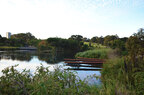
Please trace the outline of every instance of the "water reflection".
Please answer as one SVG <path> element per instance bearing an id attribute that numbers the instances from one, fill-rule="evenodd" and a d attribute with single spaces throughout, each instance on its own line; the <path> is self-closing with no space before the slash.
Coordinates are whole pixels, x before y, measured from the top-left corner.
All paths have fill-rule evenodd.
<path id="1" fill-rule="evenodd" d="M 64 53 L 63 52 L 55 53 L 43 53 L 35 51 L 30 51 L 24 50 L 26 51 L 18 50 L 16 51 L 10 51 L 4 52 L 6 51 L 2 52 L 1 50 L 0 55 L 0 59 L 8 59 L 20 61 L 27 61 L 28 62 L 32 60 L 33 56 L 37 56 L 39 60 L 46 61 L 44 62 L 51 63 L 55 63 L 60 61 L 63 60 L 64 56 L 63 57 Z"/>
<path id="2" fill-rule="evenodd" d="M 8 67 L 13 66 L 18 64 L 18 66 L 16 68 L 17 70 L 22 71 L 24 69 L 30 70 L 32 74 L 35 72 L 36 68 L 37 67 L 41 65 L 41 64 L 45 67 L 49 67 L 50 72 L 51 71 L 55 70 L 54 69 L 55 64 L 48 64 L 44 61 L 40 61 L 35 55 L 31 60 L 32 61 L 27 62 L 29 61 L 21 61 L 9 59 L 1 59 L 0 64 L 1 65 L 0 70 L 1 71 L 5 68 Z M 1 75 L 3 73 L 0 73 L 0 74 Z"/>
<path id="3" fill-rule="evenodd" d="M 35 52 L 33 51 L 6 51 L 2 52 L 1 50 L 0 54 L 0 58 L 3 59 L 9 59 L 7 60 L 11 59 L 12 60 L 25 61 L 29 62 L 32 58 L 32 55 L 33 57 Z"/>
<path id="4" fill-rule="evenodd" d="M 95 74 L 99 76 L 100 76 L 100 70 L 102 67 L 102 65 L 98 64 L 94 65 L 78 64 L 80 65 L 72 64 L 65 64 L 62 60 L 67 57 L 67 58 L 71 58 L 73 55 L 73 53 L 68 52 L 64 53 L 66 52 L 49 53 L 43 53 L 35 51 L 22 51 L 19 50 L 15 51 L 0 51 L 0 71 L 7 67 L 13 66 L 19 64 L 16 68 L 17 70 L 22 71 L 24 69 L 30 70 L 32 74 L 33 73 L 34 73 L 36 69 L 36 67 L 40 66 L 41 64 L 45 67 L 49 67 L 49 70 L 52 71 L 53 71 L 55 66 L 63 66 L 63 68 L 61 69 L 71 70 L 72 72 L 75 71 L 77 72 L 78 76 L 82 79 L 86 78 L 87 74 L 88 76 L 91 75 Z M 100 83 L 100 80 L 95 81 L 99 83 Z M 0 77 L 2 74 L 2 72 L 1 72 L 0 73 Z M 68 53 L 72 54 L 68 56 Z M 92 81 L 94 80 L 89 80 Z"/>
<path id="5" fill-rule="evenodd" d="M 70 66 L 72 68 L 67 68 L 67 70 L 77 70 L 82 71 L 80 70 L 85 71 L 100 71 L 102 67 L 102 64 L 75 64 L 67 63 L 66 66 Z"/>

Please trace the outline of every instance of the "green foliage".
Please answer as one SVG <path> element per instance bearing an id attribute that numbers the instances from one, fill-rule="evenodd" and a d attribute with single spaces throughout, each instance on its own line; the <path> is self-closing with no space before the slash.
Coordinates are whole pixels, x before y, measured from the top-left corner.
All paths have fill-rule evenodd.
<path id="1" fill-rule="evenodd" d="M 104 42 L 104 38 L 102 36 L 100 37 L 94 36 L 96 37 L 92 37 L 91 39 L 91 42 L 98 43 L 98 44 L 102 44 L 103 46 Z"/>
<path id="2" fill-rule="evenodd" d="M 84 37 L 83 40 L 85 42 L 89 42 L 91 40 L 88 38 Z"/>
<path id="3" fill-rule="evenodd" d="M 45 40 L 43 40 L 39 42 L 38 47 L 39 50 L 51 50 L 55 47 L 53 47 L 49 45 L 48 44 Z"/>
<path id="4" fill-rule="evenodd" d="M 119 55 L 127 55 L 127 52 L 125 44 L 126 42 L 119 38 L 119 39 L 114 40 L 109 42 L 109 47 L 113 48 L 111 49 L 116 49 Z"/>
<path id="5" fill-rule="evenodd" d="M 72 35 L 69 39 L 73 40 L 82 41 L 83 40 L 83 36 L 79 35 Z"/>
<path id="6" fill-rule="evenodd" d="M 17 47 L 5 46 L 0 46 L 0 50 L 15 50 L 19 48 Z"/>
<path id="7" fill-rule="evenodd" d="M 32 34 L 28 32 L 29 33 L 21 33 L 12 35 L 11 38 L 20 39 L 21 39 L 27 42 L 28 41 L 36 38 L 32 35 Z"/>
<path id="8" fill-rule="evenodd" d="M 99 44 L 103 44 L 101 45 L 105 44 L 104 45 L 113 49 L 116 49 L 119 55 L 127 55 L 127 51 L 125 45 L 126 42 L 128 38 L 126 38 L 128 37 L 120 38 L 116 35 L 109 35 L 105 36 L 103 39 L 103 37 L 99 37 L 95 36 L 96 37 L 91 38 L 91 42 L 93 42 L 92 45 L 94 43 Z M 100 48 L 100 45 L 96 45 L 93 47 Z"/>
<path id="9" fill-rule="evenodd" d="M 59 48 L 71 50 L 76 52 L 79 51 L 87 50 L 88 48 L 88 46 L 84 45 L 83 42 L 82 42 L 75 40 L 69 39 L 55 38 L 48 38 L 47 41 L 48 45 L 50 45 L 56 48 Z"/>
<path id="10" fill-rule="evenodd" d="M 139 38 L 140 40 L 144 40 L 144 29 L 142 28 L 141 27 L 138 31 L 138 33 L 134 33 L 133 36 L 135 36 Z"/>
<path id="11" fill-rule="evenodd" d="M 16 42 L 17 40 L 17 44 L 19 40 L 19 44 L 20 42 L 22 46 L 31 45 L 35 45 L 36 41 L 36 39 L 32 34 L 28 32 L 29 33 L 23 33 L 15 34 L 11 36 L 11 41 L 13 38 Z M 34 42 L 34 40 L 35 40 L 35 41 Z M 33 42 L 33 43 L 32 44 L 32 42 Z"/>
<path id="12" fill-rule="evenodd" d="M 1 34 L 0 36 L 0 40 L 2 38 Z"/>
<path id="13" fill-rule="evenodd" d="M 131 67 L 130 62 L 131 61 L 126 61 L 126 57 L 125 59 L 123 58 L 114 58 L 116 59 L 107 60 L 107 61 L 104 65 L 101 73 L 102 75 L 102 79 L 104 92 L 109 92 L 106 94 L 110 93 L 109 95 L 116 95 L 111 93 L 119 93 L 118 95 L 120 94 L 125 95 L 143 95 L 144 93 L 144 69 L 143 71 L 144 65 L 142 65 L 144 62 L 144 60 L 138 61 L 140 65 L 140 67 Z"/>
<path id="14" fill-rule="evenodd" d="M 4 46 L 8 43 L 5 42 L 7 42 L 7 38 L 3 37 L 0 39 L 0 46 Z"/>
<path id="15" fill-rule="evenodd" d="M 50 72 L 49 69 L 42 66 L 38 67 L 34 75 L 32 75 L 31 76 L 30 71 L 25 70 L 21 72 L 19 72 L 15 69 L 14 68 L 15 66 L 10 67 L 12 68 L 7 68 L 1 72 L 3 72 L 3 74 L 0 78 L 0 94 L 5 95 L 43 95 L 87 95 L 85 94 L 91 95 L 98 94 L 99 92 L 99 88 L 96 86 L 91 86 L 86 83 L 86 81 L 83 81 L 78 78 L 74 72 L 66 71 L 60 69 L 60 67 L 55 69 L 53 72 Z"/>
<path id="16" fill-rule="evenodd" d="M 126 47 L 129 53 L 130 57 L 131 58 L 133 63 L 135 63 L 137 54 L 139 53 L 139 49 L 141 48 L 140 45 L 140 41 L 137 37 L 133 37 L 131 36 L 128 40 L 126 44 Z"/>
<path id="17" fill-rule="evenodd" d="M 82 52 L 77 53 L 75 56 L 76 57 L 80 57 L 93 58 L 98 58 L 103 59 L 108 58 L 108 51 L 109 53 L 111 49 L 105 49 L 107 48 L 103 49 L 99 49 L 89 50 Z"/>
<path id="18" fill-rule="evenodd" d="M 91 42 L 91 47 L 94 48 L 101 48 L 99 49 L 103 48 L 106 48 L 106 46 L 102 45 L 97 43 Z M 90 44 L 90 42 L 85 42 L 83 43 L 89 46 Z"/>
<path id="19" fill-rule="evenodd" d="M 32 39 L 27 43 L 31 46 L 33 46 L 38 47 L 38 43 L 42 41 L 37 39 L 36 39 Z"/>
<path id="20" fill-rule="evenodd" d="M 98 37 L 92 37 L 91 40 L 91 42 L 97 42 Z"/>
<path id="21" fill-rule="evenodd" d="M 144 93 L 144 71 L 142 72 L 137 72 L 133 74 L 134 80 L 134 84 L 136 92 L 137 95 L 143 95 Z"/>
<path id="22" fill-rule="evenodd" d="M 40 40 L 38 40 L 30 33 L 19 33 L 21 34 L 16 34 L 12 35 L 10 39 L 8 39 L 4 37 L 0 38 L 0 46 L 12 46 L 16 47 L 29 46 L 37 46 Z"/>
<path id="23" fill-rule="evenodd" d="M 46 68 L 42 66 L 37 68 L 37 71 L 36 71 L 34 76 L 31 75 L 29 71 L 24 70 L 23 72 L 19 72 L 12 67 L 7 69 L 3 70 L 3 74 L 0 78 L 0 94 L 11 94 L 13 95 L 18 94 L 47 95 L 47 94 L 54 95 L 56 94 L 61 95 L 69 95 L 67 94 L 74 95 L 144 95 L 144 39 L 144 29 L 141 28 L 138 33 L 136 33 L 128 39 L 126 38 L 120 38 L 116 35 L 109 35 L 103 38 L 104 37 L 94 37 L 91 39 L 91 43 L 89 42 L 82 42 L 80 41 L 84 40 L 82 36 L 78 35 L 72 35 L 71 38 L 67 39 L 57 38 L 49 38 L 45 41 L 41 41 L 36 39 L 30 34 L 21 34 L 15 35 L 10 39 L 8 39 L 0 37 L 0 46 L 17 46 L 32 45 L 36 45 L 38 44 L 39 49 L 54 49 L 58 48 L 59 49 L 79 51 L 81 51 L 86 50 L 88 51 L 80 52 L 75 55 L 75 57 L 79 57 L 96 58 L 104 59 L 108 58 L 108 54 L 112 50 L 108 48 L 103 48 L 103 46 L 99 45 L 104 43 L 107 46 L 117 50 L 117 52 L 121 53 L 123 55 L 128 55 L 124 58 L 119 58 L 108 60 L 107 61 L 103 66 L 103 68 L 101 72 L 102 76 L 101 78 L 102 80 L 102 86 L 94 86 L 96 85 L 89 86 L 86 82 L 81 80 L 73 73 L 69 71 L 64 71 L 59 68 L 56 68 L 54 72 L 51 72 Z M 87 50 L 89 48 L 88 46 L 91 46 L 93 50 Z M 5 47 L 3 48 L 8 48 L 9 50 L 9 47 Z M 25 39 L 26 41 L 22 40 Z"/>
<path id="24" fill-rule="evenodd" d="M 143 52 L 144 48 L 144 34 L 142 29 L 140 29 L 140 31 L 129 38 L 126 43 L 126 47 L 128 51 L 128 53 L 127 57 L 123 58 L 112 59 L 107 61 L 106 64 L 104 64 L 102 71 L 102 79 L 105 91 L 103 92 L 109 92 L 111 95 L 115 93 L 112 92 L 117 92 L 114 94 L 119 95 L 119 94 L 130 95 L 144 95 L 144 84 L 143 86 L 144 80 L 144 56 L 143 58 L 144 50 Z M 120 43 L 121 41 L 126 40 L 124 39 L 120 41 L 116 40 L 115 39 L 116 43 Z M 122 45 L 120 44 L 120 46 L 115 46 L 122 50 L 121 47 Z"/>
<path id="25" fill-rule="evenodd" d="M 110 42 L 115 40 L 119 38 L 117 35 L 107 35 L 104 39 L 104 45 L 109 46 L 110 46 Z"/>
<path id="26" fill-rule="evenodd" d="M 143 31 L 139 31 L 139 32 L 134 34 L 134 36 L 131 36 L 128 40 L 126 44 L 126 47 L 129 53 L 129 57 L 131 61 L 132 62 L 134 67 L 137 67 L 139 64 L 137 60 L 141 60 L 141 62 L 144 58 L 144 32 Z"/>
<path id="27" fill-rule="evenodd" d="M 21 71 L 21 73 L 14 69 L 15 66 L 10 67 L 12 68 L 7 68 L 1 72 L 3 72 L 3 74 L 0 78 L 0 86 L 1 84 L 0 89 L 0 94 L 15 95 L 15 94 L 19 95 L 21 94 L 26 95 L 28 94 L 27 90 L 31 88 L 31 85 L 29 85 L 29 82 L 31 82 L 31 78 L 29 77 L 31 77 L 29 71 L 24 70 L 22 73 Z"/>
<path id="28" fill-rule="evenodd" d="M 102 78 L 104 93 L 106 93 L 106 95 L 135 95 L 135 90 L 131 84 L 131 80 L 129 80 L 128 75 L 125 71 L 124 60 L 125 59 L 118 58 L 114 58 L 116 59 L 106 60 L 108 61 L 104 64 L 101 74 L 102 72 Z"/>

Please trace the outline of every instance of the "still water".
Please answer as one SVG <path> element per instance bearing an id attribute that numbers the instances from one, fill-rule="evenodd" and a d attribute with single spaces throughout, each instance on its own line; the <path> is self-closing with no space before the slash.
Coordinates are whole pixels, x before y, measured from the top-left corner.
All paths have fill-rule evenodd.
<path id="1" fill-rule="evenodd" d="M 62 70 L 63 69 L 65 70 L 69 69 L 73 72 L 76 72 L 77 76 L 81 79 L 83 80 L 88 76 L 94 75 L 95 74 L 96 76 L 100 76 L 100 69 L 103 67 L 99 65 L 94 66 L 84 65 L 84 64 L 76 66 L 77 65 L 73 65 L 64 63 L 63 59 L 65 58 L 69 58 L 67 54 L 61 52 L 53 53 L 41 53 L 34 51 L 27 51 L 18 50 L 14 51 L 0 51 L 0 77 L 2 74 L 2 72 L 1 72 L 4 68 L 16 65 L 18 64 L 19 65 L 15 68 L 19 71 L 22 71 L 24 69 L 30 70 L 33 75 L 35 71 L 38 66 L 41 66 L 41 64 L 45 67 L 49 67 L 50 72 L 51 71 L 54 71 L 55 68 L 60 66 Z M 100 80 L 101 79 L 89 79 L 88 81 L 93 84 L 97 84 L 101 83 Z M 71 55 L 70 57 L 72 57 Z"/>

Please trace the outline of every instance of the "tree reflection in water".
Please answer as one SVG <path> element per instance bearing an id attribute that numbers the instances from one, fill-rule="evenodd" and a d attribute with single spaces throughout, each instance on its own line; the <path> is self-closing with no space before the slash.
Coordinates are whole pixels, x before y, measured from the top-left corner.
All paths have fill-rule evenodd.
<path id="1" fill-rule="evenodd" d="M 31 59 L 35 56 L 37 56 L 39 60 L 44 61 L 48 63 L 56 63 L 61 61 L 65 58 L 71 58 L 73 57 L 75 53 L 70 51 L 60 52 L 53 52 L 45 53 L 36 51 L 22 50 L 16 50 L 14 51 L 1 51 L 0 54 L 0 59 L 8 59 L 22 61 L 27 61 L 27 62 L 31 61 Z"/>

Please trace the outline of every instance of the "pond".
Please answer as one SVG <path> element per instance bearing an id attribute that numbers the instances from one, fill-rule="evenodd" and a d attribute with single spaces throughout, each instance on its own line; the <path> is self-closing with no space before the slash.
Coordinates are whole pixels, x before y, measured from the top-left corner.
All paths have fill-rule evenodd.
<path id="1" fill-rule="evenodd" d="M 4 68 L 16 65 L 18 64 L 18 66 L 16 68 L 17 70 L 22 71 L 24 69 L 30 70 L 33 75 L 34 71 L 35 73 L 36 67 L 43 65 L 45 67 L 49 67 L 49 70 L 52 71 L 57 67 L 61 66 L 61 69 L 68 70 L 68 69 L 72 71 L 72 72 L 76 72 L 77 76 L 81 79 L 83 80 L 88 76 L 95 74 L 98 76 L 101 76 L 100 69 L 101 71 L 102 66 L 100 65 L 91 66 L 83 64 L 78 66 L 74 65 L 66 64 L 63 60 L 65 57 L 70 58 L 73 56 L 69 56 L 66 54 L 61 52 L 53 53 L 45 53 L 34 51 L 20 50 L 16 50 L 14 51 L 0 51 L 0 77 L 2 74 L 2 72 L 1 72 Z M 101 83 L 100 79 L 90 79 L 88 80 L 90 84 L 99 84 Z"/>

